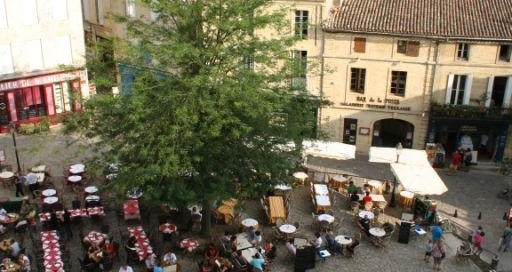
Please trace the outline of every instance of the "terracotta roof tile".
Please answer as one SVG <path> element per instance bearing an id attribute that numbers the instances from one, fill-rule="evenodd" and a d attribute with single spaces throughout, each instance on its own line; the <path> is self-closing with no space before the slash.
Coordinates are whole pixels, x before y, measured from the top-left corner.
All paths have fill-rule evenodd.
<path id="1" fill-rule="evenodd" d="M 504 40 L 512 40 L 512 0 L 342 0 L 342 5 L 331 9 L 330 16 L 323 22 L 323 29 L 328 32 L 350 32 L 379 33 L 416 36 L 462 38 L 478 38 Z"/>

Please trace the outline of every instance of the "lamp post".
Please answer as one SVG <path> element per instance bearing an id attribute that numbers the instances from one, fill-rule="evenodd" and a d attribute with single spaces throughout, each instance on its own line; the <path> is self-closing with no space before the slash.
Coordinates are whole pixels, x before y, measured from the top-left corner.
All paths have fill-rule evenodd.
<path id="1" fill-rule="evenodd" d="M 15 132 L 15 127 L 14 123 L 10 122 L 9 124 L 10 132 L 12 136 L 15 153 L 17 165 L 17 171 L 20 172 L 21 170 L 21 169 L 18 152 L 17 147 Z"/>
<path id="2" fill-rule="evenodd" d="M 396 185 L 397 181 L 395 176 L 393 184 L 392 194 L 389 206 L 391 207 L 395 207 L 396 205 Z M 396 153 L 397 157 L 396 162 L 397 164 L 399 162 L 399 158 L 403 150 L 403 147 L 401 143 L 399 142 L 396 147 Z"/>

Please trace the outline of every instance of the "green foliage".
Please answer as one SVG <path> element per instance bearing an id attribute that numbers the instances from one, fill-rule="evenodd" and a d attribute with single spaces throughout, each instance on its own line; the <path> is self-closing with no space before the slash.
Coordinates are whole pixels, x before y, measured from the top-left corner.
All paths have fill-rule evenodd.
<path id="1" fill-rule="evenodd" d="M 50 124 L 49 120 L 46 119 L 42 121 L 37 123 L 21 124 L 19 128 L 17 129 L 18 133 L 26 135 L 34 134 L 47 131 L 49 130 Z"/>
<path id="2" fill-rule="evenodd" d="M 118 161 L 122 166 L 115 188 L 119 193 L 137 185 L 145 191 L 144 198 L 156 207 L 163 201 L 179 208 L 191 203 L 202 202 L 205 209 L 217 199 L 236 197 L 240 194 L 261 195 L 273 185 L 288 180 L 287 171 L 294 167 L 299 157 L 299 149 L 287 154 L 275 147 L 292 141 L 301 142 L 303 137 L 309 137 L 316 122 L 314 111 L 322 101 L 309 98 L 305 90 L 292 90 L 287 83 L 297 71 L 296 63 L 290 57 L 288 49 L 295 41 L 283 10 L 266 14 L 265 9 L 272 1 L 264 0 L 243 1 L 235 0 L 197 0 L 193 1 L 171 0 L 143 0 L 145 4 L 158 13 L 158 19 L 151 23 L 119 17 L 118 21 L 125 22 L 129 34 L 126 45 L 119 54 L 119 61 L 139 69 L 129 97 L 100 94 L 86 102 L 83 113 L 70 116 L 64 123 L 68 132 L 80 132 L 94 140 L 103 161 Z M 253 35 L 262 29 L 273 29 L 276 34 L 266 38 Z M 249 58 L 255 61 L 255 69 L 247 68 L 244 61 Z"/>
<path id="3" fill-rule="evenodd" d="M 107 93 L 111 92 L 112 87 L 117 85 L 116 80 L 116 75 L 114 58 L 113 53 L 113 41 L 104 39 L 103 39 L 96 42 L 87 48 L 86 55 L 86 64 L 91 82 L 96 86 L 96 91 L 99 93 Z"/>
<path id="4" fill-rule="evenodd" d="M 486 108 L 481 106 L 463 105 L 437 104 L 432 104 L 431 111 L 431 116 L 451 118 L 472 119 L 499 120 L 512 120 L 512 110 L 507 108 L 492 107 Z"/>

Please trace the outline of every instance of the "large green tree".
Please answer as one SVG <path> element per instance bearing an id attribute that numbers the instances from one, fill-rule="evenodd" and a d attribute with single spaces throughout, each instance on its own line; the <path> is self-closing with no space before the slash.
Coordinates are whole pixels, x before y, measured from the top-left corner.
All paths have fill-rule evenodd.
<path id="1" fill-rule="evenodd" d="M 127 46 L 117 53 L 117 60 L 136 70 L 135 82 L 129 92 L 121 96 L 97 95 L 86 103 L 85 111 L 68 119 L 65 123 L 70 131 L 83 131 L 85 136 L 95 139 L 95 144 L 104 159 L 118 161 L 123 167 L 114 185 L 118 193 L 136 185 L 145 191 L 144 201 L 155 206 L 163 202 L 179 207 L 198 202 L 208 212 L 216 200 L 243 195 L 261 195 L 274 184 L 286 181 L 299 158 L 298 151 L 284 152 L 281 146 L 291 141 L 300 143 L 303 137 L 309 137 L 316 121 L 313 111 L 319 102 L 309 98 L 304 88 L 291 88 L 290 80 L 296 75 L 304 73 L 304 65 L 292 59 L 289 49 L 295 42 L 285 9 L 269 9 L 271 0 L 161 0 L 141 1 L 156 13 L 157 19 L 151 22 L 122 18 L 128 33 Z"/>

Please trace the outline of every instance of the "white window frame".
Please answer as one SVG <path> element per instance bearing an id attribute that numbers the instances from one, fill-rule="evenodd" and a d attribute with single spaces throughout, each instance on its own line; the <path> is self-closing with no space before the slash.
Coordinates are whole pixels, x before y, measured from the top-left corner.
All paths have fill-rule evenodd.
<path id="1" fill-rule="evenodd" d="M 296 36 L 302 39 L 307 39 L 309 34 L 309 17 L 310 12 L 307 10 L 302 10 L 296 9 L 294 15 L 294 28 L 295 36 Z M 304 29 L 306 33 L 303 33 Z"/>
<path id="2" fill-rule="evenodd" d="M 450 74 L 448 77 L 446 88 L 445 104 L 458 105 L 457 102 L 459 93 L 461 90 L 460 82 L 461 76 L 466 76 L 466 80 L 465 85 L 463 91 L 464 91 L 462 101 L 462 105 L 468 105 L 469 103 L 472 85 L 473 74 Z M 454 103 L 451 103 L 451 96 L 453 89 L 453 85 L 454 81 L 457 82 L 457 88 L 455 91 L 457 92 Z"/>
<path id="3" fill-rule="evenodd" d="M 502 107 L 507 109 L 510 105 L 510 101 L 512 97 L 512 76 L 508 76 L 503 99 Z M 492 74 L 489 78 L 486 92 L 486 96 L 485 107 L 488 108 L 491 106 L 492 94 L 492 88 L 493 90 L 495 76 Z"/>
<path id="4" fill-rule="evenodd" d="M 456 52 L 456 56 L 458 60 L 468 61 L 469 59 L 470 49 L 470 45 L 467 43 L 458 43 L 457 46 Z"/>

